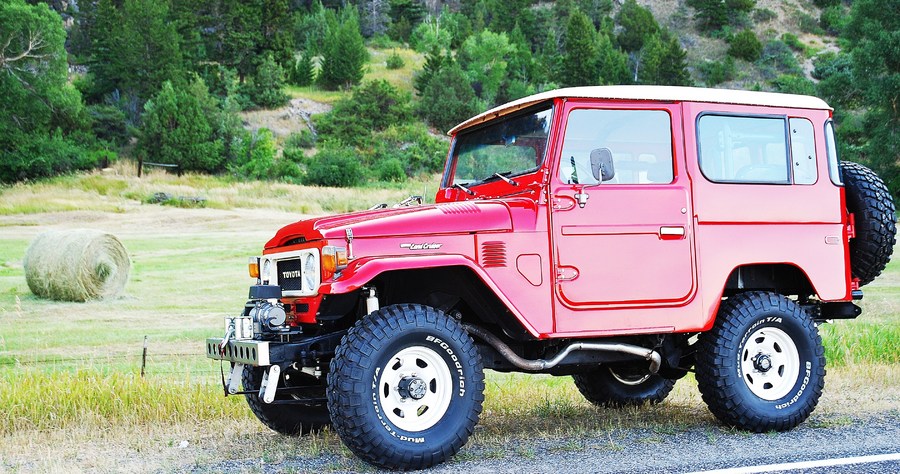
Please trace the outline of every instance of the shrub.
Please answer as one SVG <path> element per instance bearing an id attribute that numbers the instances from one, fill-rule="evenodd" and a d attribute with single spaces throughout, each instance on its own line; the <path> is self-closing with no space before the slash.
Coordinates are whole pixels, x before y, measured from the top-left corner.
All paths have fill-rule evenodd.
<path id="1" fill-rule="evenodd" d="M 736 71 L 734 59 L 728 55 L 723 61 L 707 61 L 698 65 L 698 69 L 707 87 L 712 87 L 734 79 Z"/>
<path id="2" fill-rule="evenodd" d="M 244 178 L 263 180 L 277 178 L 272 172 L 275 165 L 276 149 L 273 135 L 268 129 L 262 128 L 255 132 L 247 132 L 242 138 L 237 148 L 236 159 L 230 168 L 232 173 Z"/>
<path id="3" fill-rule="evenodd" d="M 743 30 L 735 35 L 731 40 L 727 55 L 737 58 L 746 60 L 751 62 L 756 61 L 760 57 L 762 50 L 762 45 L 752 30 Z"/>
<path id="4" fill-rule="evenodd" d="M 795 34 L 789 33 L 783 33 L 780 39 L 794 51 L 804 53 L 806 50 L 806 45 L 803 44 Z"/>
<path id="5" fill-rule="evenodd" d="M 425 126 L 419 123 L 400 126 L 394 126 L 376 135 L 374 140 L 375 146 L 366 161 L 377 165 L 391 159 L 395 159 L 402 164 L 404 175 L 413 176 L 422 173 L 434 173 L 441 170 L 445 161 L 447 148 L 447 142 L 430 134 Z"/>
<path id="6" fill-rule="evenodd" d="M 814 95 L 816 94 L 816 84 L 804 77 L 793 75 L 781 75 L 772 82 L 772 84 L 778 92 L 795 94 Z"/>
<path id="7" fill-rule="evenodd" d="M 309 184 L 324 186 L 341 187 L 348 187 L 355 186 L 361 183 L 363 178 L 363 170 L 358 155 L 351 147 L 325 147 L 309 160 L 305 181 Z"/>
<path id="8" fill-rule="evenodd" d="M 395 51 L 390 55 L 389 55 L 386 61 L 386 69 L 392 70 L 401 69 L 405 64 L 403 58 Z"/>
<path id="9" fill-rule="evenodd" d="M 760 58 L 757 63 L 760 67 L 760 71 L 767 80 L 772 80 L 781 74 L 786 74 L 797 75 L 802 74 L 802 70 L 792 50 L 784 42 L 777 40 L 770 40 L 763 48 Z"/>
<path id="10" fill-rule="evenodd" d="M 9 147 L 0 145 L 0 182 L 12 183 L 17 181 L 47 177 L 78 170 L 88 169 L 96 166 L 97 155 L 89 153 L 82 147 L 63 136 L 60 130 L 45 136 L 35 134 L 18 136 Z"/>
<path id="11" fill-rule="evenodd" d="M 375 80 L 354 89 L 351 97 L 338 101 L 330 112 L 316 117 L 316 123 L 319 133 L 325 137 L 336 139 L 346 144 L 355 145 L 367 143 L 370 139 L 373 131 L 383 130 L 392 125 L 410 122 L 413 117 L 409 94 L 399 90 L 384 80 Z"/>
<path id="12" fill-rule="evenodd" d="M 402 162 L 396 158 L 389 158 L 378 163 L 374 166 L 375 175 L 380 181 L 393 182 L 400 182 L 405 181 L 407 177 Z"/>
<path id="13" fill-rule="evenodd" d="M 759 23 L 764 23 L 775 19 L 778 17 L 777 13 L 770 9 L 767 8 L 755 9 L 752 16 L 754 20 Z"/>
<path id="14" fill-rule="evenodd" d="M 841 6 L 834 6 L 823 9 L 820 15 L 819 22 L 820 26 L 830 35 L 838 35 L 841 33 L 848 23 L 850 18 Z"/>
<path id="15" fill-rule="evenodd" d="M 299 132 L 290 134 L 285 140 L 284 145 L 284 149 L 292 148 L 309 149 L 314 147 L 317 141 L 309 129 L 304 129 Z"/>
<path id="16" fill-rule="evenodd" d="M 819 25 L 819 23 L 816 18 L 804 12 L 800 12 L 798 16 L 798 26 L 801 31 L 807 33 L 818 35 L 824 35 L 825 33 L 823 29 Z"/>

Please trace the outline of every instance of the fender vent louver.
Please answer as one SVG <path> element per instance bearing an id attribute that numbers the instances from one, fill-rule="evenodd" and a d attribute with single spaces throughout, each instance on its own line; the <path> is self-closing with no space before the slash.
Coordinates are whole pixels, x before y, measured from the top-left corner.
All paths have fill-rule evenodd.
<path id="1" fill-rule="evenodd" d="M 499 267 L 507 267 L 506 254 L 506 246 L 504 242 L 496 241 L 485 241 L 481 247 L 481 263 L 484 268 Z"/>

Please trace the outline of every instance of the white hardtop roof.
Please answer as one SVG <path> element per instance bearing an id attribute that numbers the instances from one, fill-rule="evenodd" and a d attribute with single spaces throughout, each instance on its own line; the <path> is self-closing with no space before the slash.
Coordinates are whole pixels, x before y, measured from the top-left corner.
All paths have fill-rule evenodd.
<path id="1" fill-rule="evenodd" d="M 529 96 L 494 108 L 465 121 L 447 132 L 452 135 L 463 129 L 506 115 L 538 103 L 557 98 L 583 98 L 646 101 L 687 102 L 699 102 L 780 107 L 793 108 L 831 110 L 827 103 L 820 99 L 812 96 L 750 91 L 671 86 L 621 85 L 605 86 L 575 87 L 553 90 Z"/>

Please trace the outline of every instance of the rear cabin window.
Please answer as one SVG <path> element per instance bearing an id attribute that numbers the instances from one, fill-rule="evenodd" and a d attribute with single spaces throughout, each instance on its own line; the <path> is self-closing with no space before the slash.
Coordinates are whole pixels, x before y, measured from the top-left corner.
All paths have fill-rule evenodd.
<path id="1" fill-rule="evenodd" d="M 564 183 L 593 185 L 600 184 L 592 174 L 590 157 L 593 150 L 607 149 L 613 158 L 614 176 L 601 184 L 646 184 L 669 183 L 673 182 L 673 165 L 671 119 L 667 112 L 659 110 L 632 110 L 576 109 L 569 113 L 560 163 L 559 177 Z"/>
<path id="2" fill-rule="evenodd" d="M 815 137 L 812 122 L 804 118 L 790 118 L 789 123 L 790 127 L 791 155 L 793 170 L 793 181 L 796 184 L 807 185 L 815 184 L 818 178 L 816 162 Z"/>
<path id="3" fill-rule="evenodd" d="M 699 120 L 698 127 L 700 168 L 707 179 L 715 182 L 789 184 L 789 163 L 784 119 L 775 117 L 744 117 L 713 115 L 703 115 Z"/>

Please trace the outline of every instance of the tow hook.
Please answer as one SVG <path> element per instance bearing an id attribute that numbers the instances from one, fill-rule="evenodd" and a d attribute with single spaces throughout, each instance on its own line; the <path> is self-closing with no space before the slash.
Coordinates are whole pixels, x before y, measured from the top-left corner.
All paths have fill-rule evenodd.
<path id="1" fill-rule="evenodd" d="M 260 387 L 258 398 L 262 400 L 265 403 L 270 404 L 274 401 L 277 385 L 278 385 L 281 371 L 280 366 L 276 365 L 272 365 L 264 374 Z"/>

